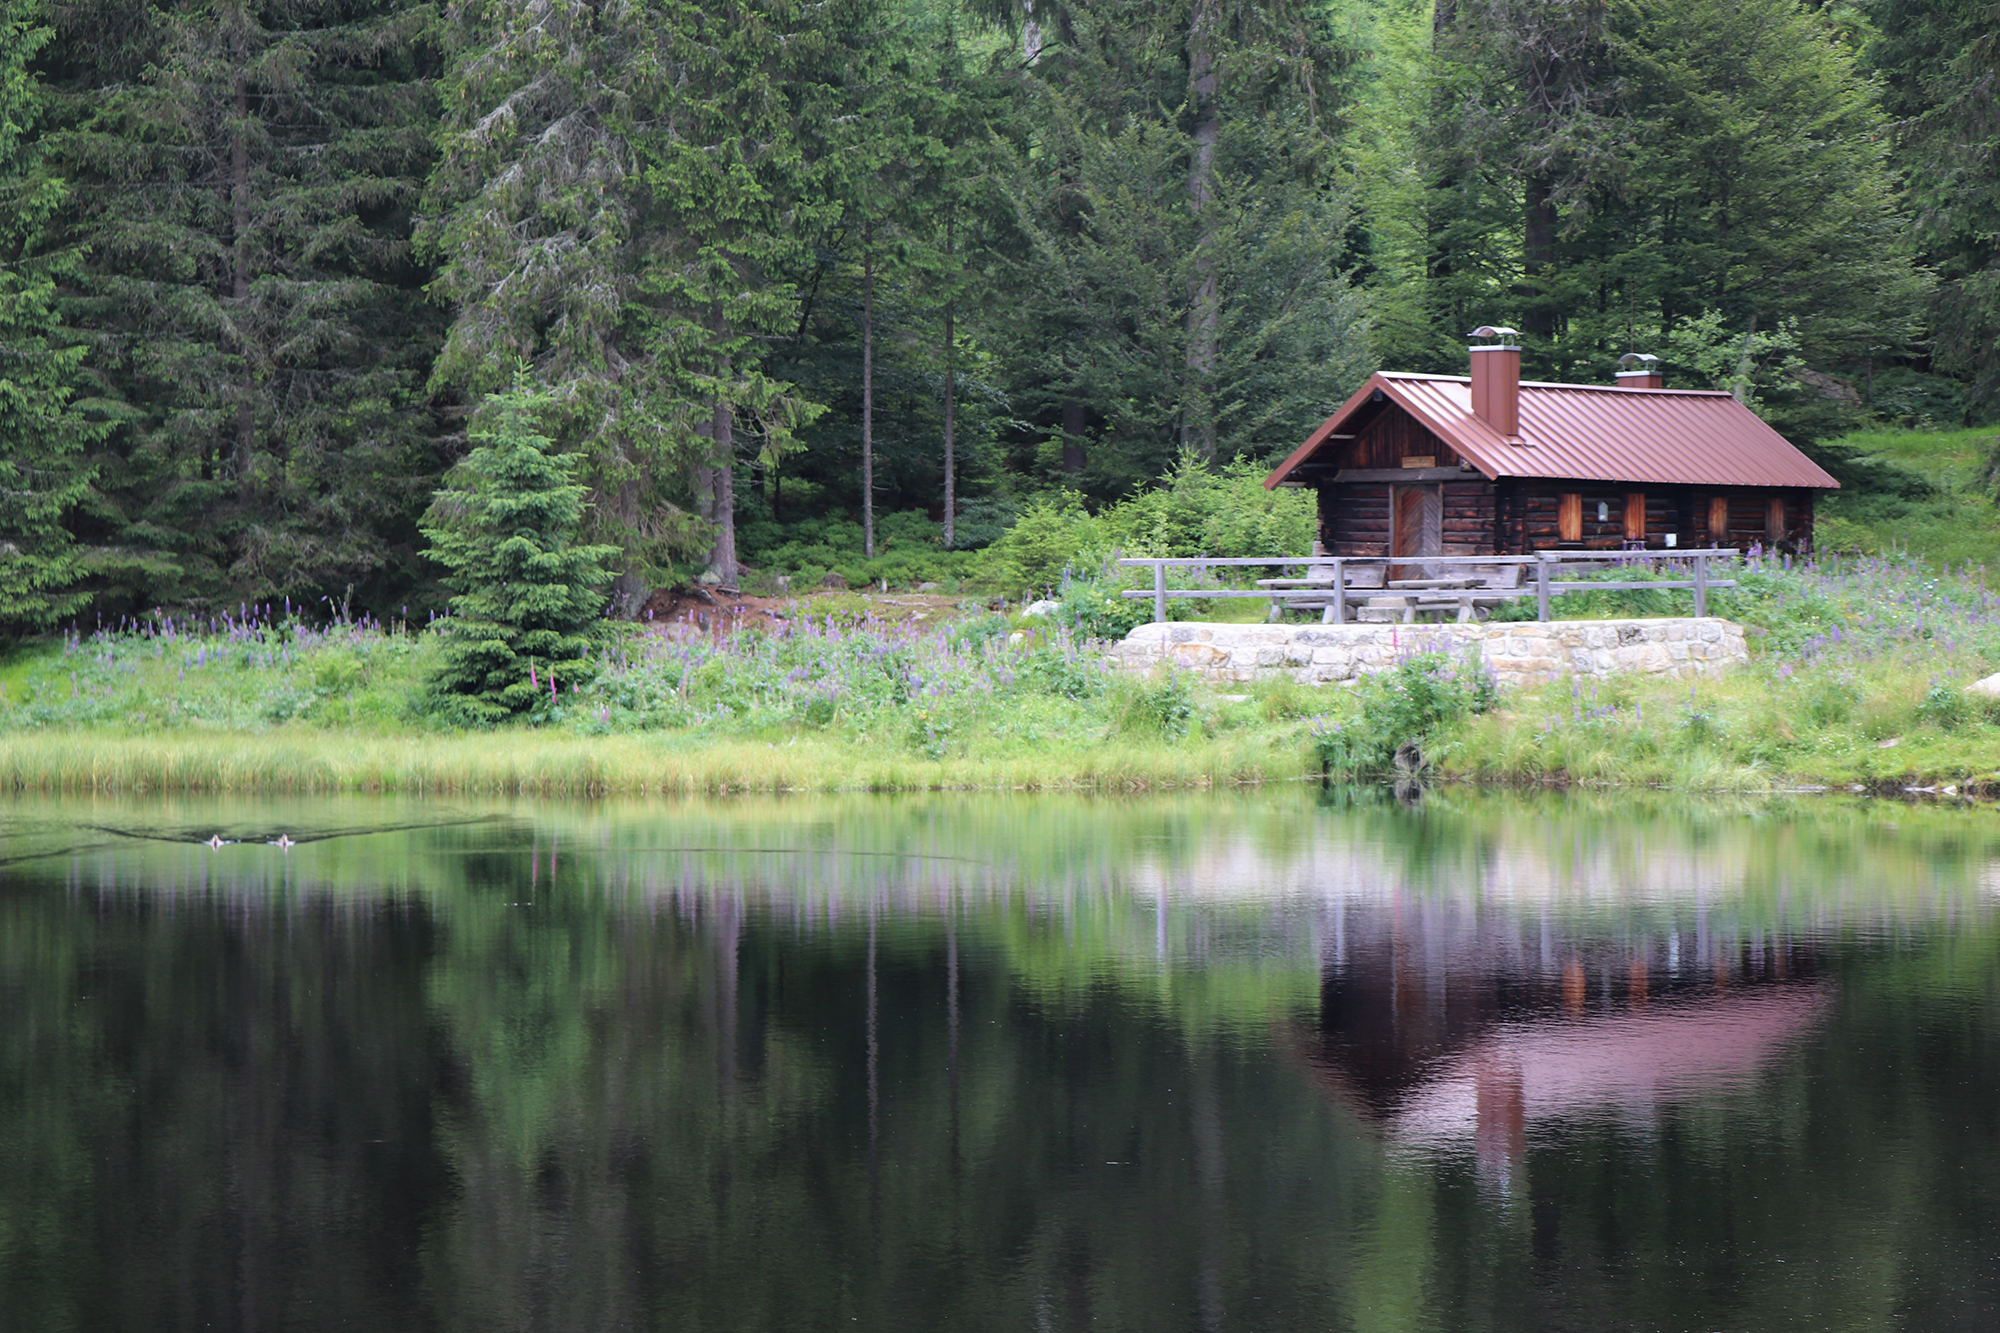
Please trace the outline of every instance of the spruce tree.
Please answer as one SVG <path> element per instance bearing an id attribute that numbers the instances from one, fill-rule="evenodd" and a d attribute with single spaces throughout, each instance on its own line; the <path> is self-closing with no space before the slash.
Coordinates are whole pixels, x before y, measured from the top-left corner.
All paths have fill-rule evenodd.
<path id="1" fill-rule="evenodd" d="M 1991 0 L 1874 0 L 1865 7 L 1879 29 L 1866 54 L 1884 81 L 1885 108 L 1896 121 L 1899 162 L 1906 174 L 1920 252 L 1939 279 L 1931 304 L 1932 358 L 1938 368 L 1970 379 L 1973 399 L 1988 413 L 2000 407 L 2000 229 L 1993 220 L 2000 215 L 2000 5 Z"/>
<path id="2" fill-rule="evenodd" d="M 1099 494 L 1116 494 L 1161 475 L 1179 453 L 1263 456 L 1296 444 L 1367 372 L 1361 302 L 1346 280 L 1346 235 L 1354 219 L 1336 153 L 1348 54 L 1318 9 L 1304 5 L 1204 4 L 1196 8 L 1153 0 L 1101 0 L 1053 10 L 1034 64 L 1021 75 L 1021 114 L 1010 135 L 1013 162 L 998 195 L 1013 227 L 1003 268 L 992 274 L 992 326 L 1009 368 L 1012 401 L 1048 439 L 1047 459 Z"/>
<path id="3" fill-rule="evenodd" d="M 452 114 L 430 196 L 435 219 L 425 237 L 442 268 L 436 290 L 454 305 L 453 329 L 436 373 L 439 382 L 481 388 L 506 358 L 524 357 L 558 402 L 560 438 L 584 453 L 597 533 L 623 550 L 619 597 L 630 608 L 675 558 L 699 552 L 716 580 L 735 584 L 735 474 L 742 439 L 768 462 L 796 447 L 795 431 L 820 410 L 765 366 L 764 351 L 797 328 L 806 250 L 839 207 L 825 180 L 837 100 L 827 92 L 853 66 L 842 47 L 866 27 L 855 16 L 869 1 L 740 0 L 532 6 L 480 0 L 453 9 L 454 62 L 444 99 Z"/>
<path id="4" fill-rule="evenodd" d="M 509 390 L 493 395 L 485 415 L 491 427 L 473 434 L 474 449 L 453 470 L 426 517 L 422 531 L 432 544 L 426 554 L 448 571 L 442 581 L 452 593 L 448 614 L 435 626 L 445 642 L 430 684 L 446 715 L 475 724 L 489 724 L 526 711 L 561 687 L 589 677 L 588 653 L 601 639 L 609 561 L 618 555 L 617 547 L 577 542 L 586 511 L 585 488 L 575 480 L 580 458 L 555 452 L 537 422 L 551 405 L 523 373 Z"/>
<path id="5" fill-rule="evenodd" d="M 47 175 L 34 133 L 44 96 L 26 66 L 52 34 L 32 21 L 38 7 L 24 0 L 0 2 L 0 637 L 42 629 L 80 608 L 88 595 L 74 586 L 85 573 L 84 560 L 65 527 L 66 516 L 88 493 L 92 472 L 82 452 L 103 432 L 71 402 L 83 346 L 61 328 L 55 307 L 56 280 L 70 268 L 73 256 L 49 250 L 49 223 L 64 197 L 61 183 Z"/>
<path id="6" fill-rule="evenodd" d="M 83 531 L 103 549 L 96 563 L 107 600 L 144 604 L 334 594 L 356 585 L 380 605 L 417 575 L 415 523 L 441 470 L 436 421 L 422 389 L 441 323 L 410 255 L 411 212 L 430 157 L 434 106 L 426 59 L 434 11 L 397 0 L 83 0 L 59 9 L 59 40 L 44 57 L 58 104 L 50 160 L 70 181 L 65 237 L 87 253 L 67 294 L 69 319 L 90 336 L 89 370 L 119 423 Z"/>
<path id="7" fill-rule="evenodd" d="M 1532 374 L 1563 379 L 1603 379 L 1619 352 L 1661 347 L 1682 325 L 1716 314 L 1739 338 L 1792 323 L 1808 367 L 1857 366 L 1870 347 L 1910 345 L 1926 282 L 1912 264 L 1883 115 L 1833 17 L 1798 0 L 1637 0 L 1611 8 L 1570 0 L 1463 0 L 1440 14 L 1432 71 L 1434 116 L 1425 141 L 1433 261 L 1428 278 L 1437 360 L 1419 368 L 1463 372 L 1463 331 L 1481 322 L 1512 324 L 1534 332 L 1525 349 Z"/>

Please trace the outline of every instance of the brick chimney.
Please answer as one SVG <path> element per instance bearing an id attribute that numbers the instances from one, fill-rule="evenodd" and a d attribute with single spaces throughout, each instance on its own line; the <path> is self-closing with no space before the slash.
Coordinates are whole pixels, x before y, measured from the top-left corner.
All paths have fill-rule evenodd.
<path id="1" fill-rule="evenodd" d="M 1470 346 L 1472 404 L 1475 415 L 1504 437 L 1517 438 L 1519 434 L 1519 396 L 1520 350 L 1514 329 L 1498 326 L 1480 326 L 1469 337 L 1495 339 L 1490 343 Z"/>
<path id="2" fill-rule="evenodd" d="M 1657 357 L 1651 354 L 1629 352 L 1618 359 L 1619 368 L 1614 377 L 1618 388 L 1639 390 L 1664 388 L 1664 383 Z"/>

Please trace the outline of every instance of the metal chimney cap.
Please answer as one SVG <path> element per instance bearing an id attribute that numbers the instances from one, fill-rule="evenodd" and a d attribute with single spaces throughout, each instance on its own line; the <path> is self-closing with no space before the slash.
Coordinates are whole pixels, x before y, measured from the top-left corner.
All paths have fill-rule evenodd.
<path id="1" fill-rule="evenodd" d="M 1629 352 L 1619 357 L 1617 363 L 1621 366 L 1640 366 L 1658 361 L 1658 357 L 1652 354 L 1635 352 Z"/>
<path id="2" fill-rule="evenodd" d="M 1476 338 L 1496 338 L 1501 340 L 1501 346 L 1510 345 L 1520 332 L 1513 328 L 1503 326 L 1481 325 L 1466 336 Z"/>

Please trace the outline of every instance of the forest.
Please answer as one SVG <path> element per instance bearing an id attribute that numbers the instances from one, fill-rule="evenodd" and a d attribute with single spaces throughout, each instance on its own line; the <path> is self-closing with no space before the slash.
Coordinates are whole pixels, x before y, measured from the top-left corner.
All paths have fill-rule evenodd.
<path id="1" fill-rule="evenodd" d="M 1462 374 L 1465 331 L 1487 321 L 1521 328 L 1529 376 L 1602 381 L 1625 350 L 1657 352 L 1678 387 L 1736 387 L 1793 440 L 1822 449 L 1862 427 L 1964 428 L 2000 414 L 2000 4 L 1967 0 L 521 0 L 0 0 L 0 631 L 15 635 L 164 608 L 199 613 L 281 602 L 408 618 L 444 600 L 426 534 L 479 434 L 521 403 L 587 497 L 583 538 L 605 553 L 612 612 L 635 614 L 651 589 L 697 578 L 747 588 L 847 560 L 873 582 L 945 571 L 1003 581 L 1008 562 L 967 563 L 1028 514 L 1083 513 L 1286 453 L 1376 367 Z"/>

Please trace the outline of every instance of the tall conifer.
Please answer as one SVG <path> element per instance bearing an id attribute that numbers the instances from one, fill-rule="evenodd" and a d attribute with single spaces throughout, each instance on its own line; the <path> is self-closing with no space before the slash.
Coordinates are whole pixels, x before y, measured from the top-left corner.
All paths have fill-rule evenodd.
<path id="1" fill-rule="evenodd" d="M 83 561 L 63 523 L 88 490 L 92 472 L 81 453 L 101 432 L 71 401 L 83 346 L 62 330 L 54 307 L 56 279 L 70 268 L 74 256 L 49 251 L 49 224 L 63 197 L 63 185 L 46 173 L 35 136 L 44 96 L 26 66 L 52 34 L 35 21 L 37 7 L 27 0 L 0 2 L 0 637 L 40 629 L 80 608 L 88 595 L 74 587 L 84 572 Z"/>
<path id="2" fill-rule="evenodd" d="M 51 140 L 55 161 L 72 180 L 69 237 L 89 249 L 70 310 L 91 336 L 90 367 L 122 420 L 88 528 L 106 547 L 101 576 L 134 601 L 310 595 L 373 583 L 407 587 L 414 574 L 414 522 L 437 466 L 421 383 L 436 329 L 408 251 L 409 212 L 430 155 L 431 96 L 422 56 L 433 11 L 394 0 L 88 0 L 63 10 L 63 41 L 49 63 L 63 102 L 63 129 Z"/>

